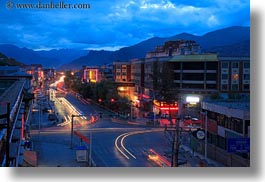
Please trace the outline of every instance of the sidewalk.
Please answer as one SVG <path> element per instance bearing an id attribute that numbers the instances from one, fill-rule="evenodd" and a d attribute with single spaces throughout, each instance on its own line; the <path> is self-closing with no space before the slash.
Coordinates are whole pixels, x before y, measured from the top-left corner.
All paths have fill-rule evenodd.
<path id="1" fill-rule="evenodd" d="M 184 156 L 184 157 L 187 161 L 187 167 L 224 167 L 226 166 L 216 161 L 212 160 L 208 158 L 205 161 L 204 156 L 196 152 L 193 152 L 189 147 L 184 145 L 180 145 L 179 150 L 181 152 L 183 152 Z"/>

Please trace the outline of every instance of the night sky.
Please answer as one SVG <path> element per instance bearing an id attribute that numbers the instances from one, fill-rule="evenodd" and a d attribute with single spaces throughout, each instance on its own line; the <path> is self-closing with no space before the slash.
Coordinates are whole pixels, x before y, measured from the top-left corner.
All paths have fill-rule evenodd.
<path id="1" fill-rule="evenodd" d="M 12 0 L 13 8 L 6 8 L 6 4 L 10 2 L 9 0 L 0 0 L 0 26 L 1 30 L 0 39 L 0 44 L 12 44 L 37 50 L 42 49 L 44 50 L 64 48 L 87 49 L 92 49 L 97 50 L 101 49 L 110 50 L 115 50 L 125 46 L 130 46 L 152 37 L 166 37 L 175 35 L 184 32 L 196 35 L 202 35 L 211 31 L 231 26 L 250 26 L 250 4 L 249 0 L 189 0 L 133 0 L 129 1 L 119 0 L 53 0 L 53 4 L 61 1 L 66 4 L 71 3 L 75 4 L 82 3 L 90 4 L 90 9 L 21 9 L 15 8 L 16 4 L 21 3 L 32 3 L 37 5 L 39 1 L 35 0 Z M 50 0 L 41 0 L 41 4 L 50 3 Z"/>

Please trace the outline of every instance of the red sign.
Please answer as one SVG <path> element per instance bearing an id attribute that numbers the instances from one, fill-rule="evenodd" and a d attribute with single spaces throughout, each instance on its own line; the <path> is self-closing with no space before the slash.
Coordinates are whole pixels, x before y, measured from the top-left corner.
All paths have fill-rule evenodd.
<path id="1" fill-rule="evenodd" d="M 88 138 L 81 134 L 76 131 L 74 131 L 74 134 L 85 142 L 89 144 L 90 142 L 89 138 Z"/>

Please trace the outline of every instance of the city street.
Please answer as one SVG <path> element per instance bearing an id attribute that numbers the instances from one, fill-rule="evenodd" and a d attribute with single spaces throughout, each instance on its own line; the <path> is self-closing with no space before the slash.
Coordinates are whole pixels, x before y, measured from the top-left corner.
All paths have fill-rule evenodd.
<path id="1" fill-rule="evenodd" d="M 165 143 L 163 129 L 159 131 L 155 130 L 152 132 L 151 128 L 143 126 L 131 125 L 123 123 L 115 122 L 109 117 L 109 113 L 90 104 L 82 102 L 72 95 L 67 95 L 66 100 L 81 113 L 88 116 L 87 119 L 91 118 L 91 115 L 98 115 L 99 111 L 103 113 L 103 117 L 92 123 L 87 122 L 83 124 L 83 119 L 78 117 L 74 118 L 74 131 L 77 131 L 81 133 L 92 141 L 92 158 L 96 166 L 115 167 L 131 166 L 134 167 L 153 167 L 158 165 L 148 159 L 148 157 L 143 151 L 147 151 L 151 148 L 163 152 L 164 146 L 161 144 Z M 74 139 L 74 146 L 71 152 L 70 147 L 70 139 L 71 141 L 70 129 L 71 122 L 63 126 L 62 123 L 51 126 L 50 121 L 46 121 L 44 116 L 41 122 L 41 129 L 40 134 L 37 129 L 31 131 L 34 142 L 39 158 L 39 166 L 47 166 L 51 165 L 56 166 L 88 166 L 88 163 L 76 163 L 75 158 L 75 148 L 80 145 L 80 139 L 75 136 Z M 54 108 L 57 114 L 59 123 L 64 118 L 69 120 L 74 111 L 73 111 L 64 105 L 64 98 L 59 98 L 54 100 Z M 116 138 L 127 132 L 135 132 L 123 140 L 117 142 L 122 142 L 122 144 L 118 143 L 119 146 L 123 145 L 127 147 L 125 148 L 136 157 L 127 159 L 119 150 L 115 145 Z M 65 158 L 66 162 L 57 160 L 56 155 L 65 156 L 70 156 Z M 91 144 L 86 144 L 89 149 Z M 63 123 L 67 123 L 65 119 Z M 90 134 L 92 131 L 92 139 Z M 140 133 L 134 131 L 140 131 Z"/>
<path id="2" fill-rule="evenodd" d="M 165 132 L 164 123 L 157 127 L 146 126 L 144 119 L 139 119 L 132 122 L 111 117 L 111 113 L 79 98 L 72 94 L 67 94 L 66 98 L 55 98 L 54 101 L 49 101 L 59 120 L 54 121 L 48 121 L 48 113 L 42 112 L 42 118 L 39 118 L 39 110 L 33 113 L 31 134 L 33 142 L 34 148 L 37 152 L 38 156 L 38 166 L 49 166 L 66 167 L 75 166 L 86 167 L 91 165 L 89 159 L 85 162 L 76 162 L 76 149 L 81 146 L 87 147 L 88 155 L 91 156 L 91 164 L 97 167 L 170 167 L 172 155 L 172 137 L 169 132 Z M 202 157 L 191 156 L 191 151 L 185 146 L 189 145 L 189 134 L 185 132 L 181 136 L 183 145 L 180 145 L 179 158 L 180 166 L 198 166 Z M 74 134 L 71 139 L 71 129 L 72 115 L 76 115 L 73 118 L 73 130 L 76 132 L 89 139 L 90 143 L 86 143 Z M 92 150 L 91 155 L 89 155 L 90 148 Z M 103 117 L 98 117 L 100 112 Z M 41 127 L 39 131 L 37 126 Z"/>

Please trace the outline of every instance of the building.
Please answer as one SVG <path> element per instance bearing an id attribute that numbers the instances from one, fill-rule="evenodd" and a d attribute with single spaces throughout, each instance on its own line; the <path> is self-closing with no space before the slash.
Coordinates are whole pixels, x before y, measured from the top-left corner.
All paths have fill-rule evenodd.
<path id="1" fill-rule="evenodd" d="M 43 76 L 45 81 L 54 81 L 55 77 L 56 74 L 55 69 L 51 68 L 44 68 L 43 71 Z"/>
<path id="2" fill-rule="evenodd" d="M 9 74 L 0 75 L 0 87 L 4 89 L 0 91 L 0 149 L 0 164 L 2 167 L 7 166 L 17 167 L 18 166 L 22 166 L 27 159 L 24 154 L 26 153 L 24 144 L 27 143 L 29 136 L 29 119 L 31 114 L 32 106 L 32 100 L 34 97 L 31 91 L 31 84 L 32 76 L 22 72 L 11 72 L 7 71 Z M 6 68 L 6 70 L 11 70 L 11 68 Z"/>
<path id="3" fill-rule="evenodd" d="M 135 83 L 132 82 L 131 65 L 131 63 L 129 62 L 114 62 L 113 64 L 113 68 L 114 82 L 117 86 L 118 93 L 121 97 L 125 97 L 130 100 L 133 100 L 134 96 L 133 95 L 134 91 Z"/>
<path id="4" fill-rule="evenodd" d="M 250 91 L 250 58 L 248 57 L 219 57 L 219 68 L 220 82 L 219 80 L 220 88 L 220 92 L 223 93 L 249 93 Z"/>
<path id="5" fill-rule="evenodd" d="M 40 64 L 33 64 L 29 65 L 24 68 L 27 74 L 32 75 L 31 85 L 32 85 L 34 90 L 36 90 L 40 88 L 43 88 L 44 84 L 44 73 L 42 67 L 42 65 Z"/>
<path id="6" fill-rule="evenodd" d="M 103 80 L 114 81 L 113 74 L 113 65 L 111 64 L 107 64 L 109 65 L 105 65 L 101 66 L 99 72 L 101 80 Z"/>
<path id="7" fill-rule="evenodd" d="M 135 83 L 134 94 L 134 99 L 133 97 L 134 104 L 136 107 L 140 107 L 140 101 L 142 97 L 142 93 L 144 93 L 144 60 L 142 59 L 135 59 L 130 61 L 131 63 L 131 78 L 133 83 Z"/>
<path id="8" fill-rule="evenodd" d="M 162 46 L 158 46 L 154 51 L 147 53 L 144 64 L 144 87 L 142 95 L 145 99 L 142 100 L 150 103 L 150 100 L 159 100 L 161 101 L 167 97 L 167 95 L 171 95 L 173 104 L 176 99 L 179 104 L 179 113 L 188 114 L 193 114 L 198 113 L 200 106 L 198 102 L 191 104 L 187 100 L 186 98 L 197 97 L 200 101 L 206 95 L 218 92 L 219 88 L 218 65 L 219 61 L 218 60 L 217 54 L 202 54 L 200 47 L 195 41 L 187 41 L 182 40 L 178 41 L 171 41 L 167 42 Z M 152 103 L 148 105 L 154 104 Z"/>
<path id="9" fill-rule="evenodd" d="M 249 151 L 237 151 L 231 152 L 229 145 L 229 140 L 234 139 L 249 139 L 250 135 L 250 105 L 249 101 L 234 100 L 236 101 L 206 101 L 202 102 L 202 108 L 201 117 L 203 121 L 203 127 L 207 132 L 207 151 L 208 157 L 223 163 L 228 166 L 234 166 L 241 167 L 250 165 L 250 158 Z"/>
<path id="10" fill-rule="evenodd" d="M 83 69 L 82 80 L 83 82 L 88 83 L 95 83 L 100 82 L 101 78 L 100 79 L 99 68 L 95 66 L 92 67 L 91 65 L 90 67 L 86 67 Z"/>

